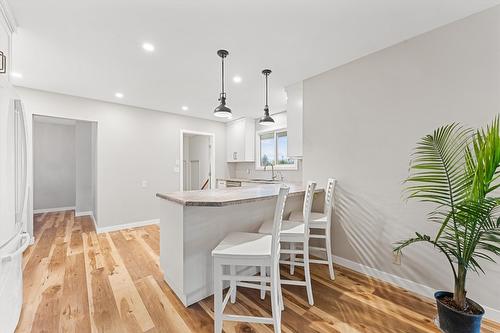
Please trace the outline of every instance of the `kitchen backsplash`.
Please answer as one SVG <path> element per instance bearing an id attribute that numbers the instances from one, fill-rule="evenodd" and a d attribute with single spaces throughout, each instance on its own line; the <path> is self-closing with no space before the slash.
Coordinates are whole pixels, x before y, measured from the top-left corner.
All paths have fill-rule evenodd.
<path id="1" fill-rule="evenodd" d="M 264 178 L 266 179 L 271 178 L 271 169 L 264 171 L 255 169 L 255 162 L 240 162 L 238 163 L 227 163 L 230 178 L 240 178 L 245 179 Z M 298 170 L 276 171 L 282 173 L 286 181 L 298 182 L 302 182 L 302 161 L 298 159 Z"/>

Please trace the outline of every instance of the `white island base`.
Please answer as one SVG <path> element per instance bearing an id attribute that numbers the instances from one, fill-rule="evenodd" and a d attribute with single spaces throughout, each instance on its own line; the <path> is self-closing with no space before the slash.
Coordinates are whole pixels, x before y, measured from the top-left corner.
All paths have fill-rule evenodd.
<path id="1" fill-rule="evenodd" d="M 217 246 L 222 239 L 232 232 L 257 232 L 262 222 L 273 218 L 276 201 L 276 195 L 270 195 L 262 196 L 262 191 L 253 188 L 254 195 L 251 199 L 252 189 L 232 189 L 203 191 L 203 195 L 197 191 L 156 195 L 161 198 L 160 235 L 160 262 L 164 275 L 165 280 L 186 307 L 213 294 L 213 272 L 211 250 Z M 285 216 L 293 210 L 301 210 L 304 192 L 302 186 L 291 187 L 291 192 L 286 202 Z M 241 195 L 234 200 L 227 196 L 228 191 L 235 191 L 230 194 Z M 187 199 L 189 193 L 199 196 L 194 200 Z M 279 186 L 272 185 L 268 190 L 273 189 L 277 195 Z M 253 268 L 248 274 L 255 273 L 257 268 Z"/>

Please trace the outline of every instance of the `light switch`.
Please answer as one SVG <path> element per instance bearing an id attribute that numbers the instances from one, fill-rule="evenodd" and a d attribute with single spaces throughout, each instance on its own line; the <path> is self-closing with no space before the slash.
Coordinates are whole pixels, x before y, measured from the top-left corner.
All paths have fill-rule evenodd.
<path id="1" fill-rule="evenodd" d="M 147 188 L 148 186 L 148 181 L 147 180 L 143 180 L 141 183 L 141 187 L 143 188 Z"/>

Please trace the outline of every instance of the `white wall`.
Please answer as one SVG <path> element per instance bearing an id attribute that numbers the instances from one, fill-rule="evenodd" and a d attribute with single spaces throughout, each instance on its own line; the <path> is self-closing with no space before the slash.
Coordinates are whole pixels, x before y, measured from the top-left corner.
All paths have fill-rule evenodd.
<path id="1" fill-rule="evenodd" d="M 500 110 L 500 8 L 496 7 L 386 49 L 304 81 L 304 180 L 313 178 L 324 182 L 329 176 L 338 178 L 338 207 L 333 233 L 333 247 L 336 255 L 439 289 L 451 290 L 452 285 L 450 268 L 441 255 L 428 246 L 415 246 L 406 250 L 400 267 L 392 264 L 393 242 L 412 236 L 414 230 L 434 235 L 436 226 L 425 220 L 430 206 L 413 202 L 405 203 L 402 191 L 402 182 L 408 174 L 408 164 L 412 150 L 419 139 L 441 125 L 459 121 L 469 126 L 485 126 Z M 469 273 L 468 296 L 489 307 L 500 309 L 500 264 L 485 264 L 486 277 Z"/>
<path id="2" fill-rule="evenodd" d="M 99 227 L 106 227 L 140 221 L 155 219 L 159 218 L 159 201 L 155 197 L 156 192 L 168 192 L 178 190 L 180 183 L 180 174 L 173 169 L 180 167 L 180 133 L 181 129 L 215 133 L 216 177 L 224 177 L 226 172 L 225 159 L 225 128 L 222 123 L 126 106 L 23 88 L 17 88 L 28 110 L 32 113 L 97 122 L 97 222 Z M 149 185 L 144 189 L 141 185 L 144 179 Z"/>
<path id="3" fill-rule="evenodd" d="M 75 207 L 75 186 L 76 182 L 75 169 L 75 125 L 57 124 L 38 121 L 34 121 L 33 130 L 34 184 L 34 209 L 38 210 L 65 207 Z"/>

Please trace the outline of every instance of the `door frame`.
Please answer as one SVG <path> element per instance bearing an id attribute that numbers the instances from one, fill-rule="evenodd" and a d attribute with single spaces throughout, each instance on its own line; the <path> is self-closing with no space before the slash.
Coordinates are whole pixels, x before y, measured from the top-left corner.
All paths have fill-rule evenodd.
<path id="1" fill-rule="evenodd" d="M 179 185 L 180 191 L 184 191 L 184 167 L 183 162 L 184 158 L 183 154 L 184 146 L 184 134 L 190 134 L 197 135 L 208 136 L 210 140 L 210 179 L 210 189 L 216 189 L 215 178 L 215 134 L 213 133 L 196 131 L 192 130 L 184 129 L 180 129 L 180 157 L 178 165 L 176 167 L 179 169 L 180 179 Z"/>

